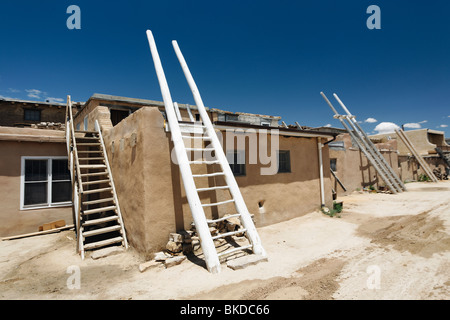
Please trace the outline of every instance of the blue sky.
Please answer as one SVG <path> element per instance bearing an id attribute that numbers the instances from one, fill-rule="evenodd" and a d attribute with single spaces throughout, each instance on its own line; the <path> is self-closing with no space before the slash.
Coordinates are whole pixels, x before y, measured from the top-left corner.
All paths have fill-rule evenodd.
<path id="1" fill-rule="evenodd" d="M 76 101 L 85 101 L 94 93 L 100 93 L 156 100 L 162 100 L 145 33 L 146 29 L 151 29 L 155 37 L 174 101 L 194 104 L 193 99 L 171 45 L 171 40 L 177 40 L 201 92 L 205 105 L 228 110 L 281 116 L 290 125 L 296 121 L 305 126 L 340 125 L 319 94 L 322 90 L 330 98 L 336 92 L 369 133 L 383 122 L 445 131 L 450 138 L 450 101 L 448 96 L 450 85 L 450 24 L 448 20 L 450 2 L 445 0 L 425 1 L 386 0 L 294 1 L 84 1 L 72 0 L 18 1 L 2 0 L 0 4 L 0 97 L 39 100 L 64 101 L 67 93 Z M 81 8 L 81 30 L 68 30 L 66 8 L 73 3 Z M 365 24 L 369 16 L 365 10 L 373 4 L 381 8 L 381 30 L 369 30 Z"/>

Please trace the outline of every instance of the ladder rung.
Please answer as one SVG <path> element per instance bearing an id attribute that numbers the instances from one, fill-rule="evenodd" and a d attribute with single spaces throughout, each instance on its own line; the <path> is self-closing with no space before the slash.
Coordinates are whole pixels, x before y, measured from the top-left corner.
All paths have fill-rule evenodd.
<path id="1" fill-rule="evenodd" d="M 182 138 L 198 139 L 202 139 L 206 141 L 211 141 L 211 138 L 206 136 L 192 136 L 182 135 Z"/>
<path id="2" fill-rule="evenodd" d="M 250 245 L 243 246 L 241 247 L 237 247 L 223 252 L 217 253 L 217 256 L 220 257 L 220 256 L 229 254 L 237 251 L 244 250 L 249 248 L 253 248 L 252 247 L 251 243 Z"/>
<path id="3" fill-rule="evenodd" d="M 98 193 L 106 191 L 112 191 L 112 187 L 107 187 L 109 188 L 105 188 L 90 190 L 86 190 L 82 193 L 87 194 Z"/>
<path id="4" fill-rule="evenodd" d="M 99 133 L 97 131 L 81 130 L 75 130 L 75 133 L 86 133 L 95 134 Z"/>
<path id="5" fill-rule="evenodd" d="M 78 158 L 78 160 L 104 160 L 104 157 L 89 157 L 87 158 Z"/>
<path id="6" fill-rule="evenodd" d="M 212 190 L 227 189 L 230 187 L 228 186 L 217 186 L 213 187 L 201 188 L 195 189 L 199 192 Z"/>
<path id="7" fill-rule="evenodd" d="M 202 204 L 203 207 L 216 206 L 228 203 L 234 202 L 234 199 L 229 199 L 231 200 L 221 201 L 223 202 L 212 203 L 206 204 Z"/>
<path id="8" fill-rule="evenodd" d="M 92 236 L 96 235 L 110 232 L 117 231 L 121 229 L 121 226 L 119 225 L 114 225 L 116 226 L 112 226 L 89 231 L 83 232 L 83 236 L 86 237 Z"/>
<path id="9" fill-rule="evenodd" d="M 237 231 L 227 232 L 228 233 L 219 234 L 215 236 L 211 237 L 214 241 L 216 239 L 225 237 L 237 234 L 242 233 L 247 231 L 247 229 L 241 229 Z"/>
<path id="10" fill-rule="evenodd" d="M 79 165 L 80 169 L 95 169 L 106 168 L 106 165 L 102 165 L 98 164 L 97 165 L 93 164 L 95 165 Z"/>
<path id="11" fill-rule="evenodd" d="M 188 151 L 214 151 L 214 149 L 210 148 L 184 148 Z"/>
<path id="12" fill-rule="evenodd" d="M 92 181 L 82 182 L 83 186 L 85 185 L 98 184 L 110 182 L 110 180 L 108 179 L 104 180 L 96 180 Z"/>
<path id="13" fill-rule="evenodd" d="M 202 124 L 196 123 L 192 123 L 188 124 L 180 124 L 180 129 L 187 128 L 206 128 L 206 126 Z"/>
<path id="14" fill-rule="evenodd" d="M 102 172 L 98 172 L 92 173 L 81 174 L 82 179 L 84 177 L 95 176 L 108 175 L 108 172 L 106 171 Z"/>
<path id="15" fill-rule="evenodd" d="M 96 146 L 101 145 L 100 143 L 77 143 L 77 146 Z"/>
<path id="16" fill-rule="evenodd" d="M 217 173 L 201 174 L 194 174 L 191 176 L 196 177 L 210 177 L 224 175 L 226 174 L 223 172 L 215 172 Z"/>
<path id="17" fill-rule="evenodd" d="M 103 153 L 103 150 L 98 150 L 94 151 L 90 150 L 78 150 L 78 153 Z"/>
<path id="18" fill-rule="evenodd" d="M 90 226 L 103 223 L 112 221 L 117 220 L 120 218 L 116 215 L 114 215 L 112 216 L 106 217 L 97 219 L 87 220 L 82 224 L 84 226 L 82 227 Z"/>
<path id="19" fill-rule="evenodd" d="M 86 140 L 99 140 L 99 138 L 97 137 L 76 137 L 76 141 L 85 139 Z"/>
<path id="20" fill-rule="evenodd" d="M 217 164 L 221 162 L 218 160 L 206 161 L 208 160 L 195 160 L 193 161 L 189 161 L 190 164 Z"/>
<path id="21" fill-rule="evenodd" d="M 214 223 L 225 220 L 230 219 L 228 218 L 240 217 L 241 214 L 235 214 L 231 215 L 225 216 L 224 217 L 212 220 L 207 219 L 207 223 Z"/>
<path id="22" fill-rule="evenodd" d="M 101 203 L 113 201 L 115 199 L 113 198 L 105 198 L 103 199 L 94 200 L 88 201 L 82 201 L 83 206 L 84 205 L 88 205 Z"/>
<path id="23" fill-rule="evenodd" d="M 104 212 L 117 209 L 116 208 L 115 204 L 114 206 L 112 206 L 97 208 L 88 210 L 84 210 L 83 213 L 83 214 L 87 214 L 86 215 L 95 213 Z"/>
<path id="24" fill-rule="evenodd" d="M 113 238 L 105 240 L 87 244 L 84 245 L 84 249 L 87 250 L 96 248 L 112 244 L 124 241 L 122 237 L 116 237 L 114 238 Z"/>

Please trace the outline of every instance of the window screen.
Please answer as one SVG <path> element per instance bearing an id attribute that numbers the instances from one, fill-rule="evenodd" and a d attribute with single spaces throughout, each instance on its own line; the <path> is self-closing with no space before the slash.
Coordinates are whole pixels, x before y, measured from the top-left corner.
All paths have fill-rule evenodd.
<path id="1" fill-rule="evenodd" d="M 290 151 L 281 151 L 281 149 L 278 153 L 278 172 L 280 173 L 291 172 L 290 155 Z"/>

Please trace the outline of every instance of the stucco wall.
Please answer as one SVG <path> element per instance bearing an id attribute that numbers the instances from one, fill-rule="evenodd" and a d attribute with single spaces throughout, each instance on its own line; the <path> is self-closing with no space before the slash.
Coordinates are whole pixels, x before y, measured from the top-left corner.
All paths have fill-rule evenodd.
<path id="1" fill-rule="evenodd" d="M 141 108 L 112 128 L 103 133 L 127 234 L 130 244 L 139 251 L 148 255 L 163 248 L 167 242 L 169 233 L 183 229 L 190 229 L 190 225 L 193 221 L 182 184 L 178 167 L 171 159 L 172 144 L 169 133 L 165 132 L 163 116 L 156 108 Z M 260 176 L 261 165 L 246 165 L 247 176 L 237 177 L 237 181 L 249 210 L 255 217 L 257 227 L 292 218 L 320 208 L 320 190 L 317 142 L 316 138 L 308 138 L 280 137 L 280 150 L 291 150 L 291 173 L 282 173 L 266 176 Z M 328 148 L 323 149 L 326 198 L 326 205 L 331 206 L 332 202 L 329 167 Z M 219 201 L 227 196 L 224 192 L 201 193 L 202 203 Z M 225 213 L 236 213 L 235 209 L 231 206 L 221 206 L 219 210 L 206 210 L 207 217 L 221 216 Z M 202 180 L 196 179 L 197 187 L 205 187 L 213 185 L 214 181 L 207 178 Z M 194 168 L 193 173 L 205 173 L 205 168 Z M 264 200 L 264 210 L 260 209 L 258 203 Z M 217 178 L 216 182 L 219 186 L 222 182 Z"/>
<path id="2" fill-rule="evenodd" d="M 374 187 L 378 188 L 386 186 L 384 182 L 375 169 L 370 163 L 365 156 L 357 147 L 352 145 L 351 136 L 347 133 L 339 135 L 336 139 L 338 141 L 344 141 L 345 151 L 337 150 L 330 150 L 330 158 L 337 159 L 337 170 L 335 174 L 343 184 L 347 190 L 346 193 L 338 184 L 333 177 L 332 179 L 333 187 L 339 195 L 347 194 L 359 189 L 373 185 Z M 378 149 L 396 174 L 400 174 L 397 149 L 397 141 L 394 139 L 381 143 L 375 144 Z"/>
<path id="3" fill-rule="evenodd" d="M 33 103 L 25 103 L 6 101 L 0 101 L 0 126 L 6 126 L 29 125 L 34 123 L 45 122 L 57 122 L 64 123 L 65 119 L 65 106 L 43 104 L 39 104 L 39 102 Z M 40 121 L 33 121 L 24 119 L 24 109 L 36 110 L 40 110 Z"/>
<path id="4" fill-rule="evenodd" d="M 6 141 L 0 141 L 0 192 L 1 198 L 0 221 L 0 237 L 4 237 L 33 232 L 37 232 L 39 226 L 49 222 L 63 219 L 68 224 L 73 224 L 72 210 L 71 207 L 64 207 L 28 210 L 20 210 L 20 186 L 21 164 L 21 156 L 66 156 L 66 147 L 64 143 L 50 143 L 28 142 Z M 28 131 L 33 129 L 23 129 Z"/>

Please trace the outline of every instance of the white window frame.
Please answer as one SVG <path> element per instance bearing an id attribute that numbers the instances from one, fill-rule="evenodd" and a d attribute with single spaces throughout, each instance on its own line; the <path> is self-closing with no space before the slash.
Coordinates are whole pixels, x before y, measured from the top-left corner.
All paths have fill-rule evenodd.
<path id="1" fill-rule="evenodd" d="M 69 158 L 66 156 L 21 156 L 21 166 L 20 189 L 20 210 L 28 210 L 48 208 L 61 207 L 72 206 L 72 201 L 69 201 L 54 203 L 51 202 L 52 188 L 52 162 L 55 158 L 56 160 L 61 159 L 66 160 Z M 33 205 L 24 205 L 25 179 L 25 160 L 47 160 L 47 204 Z M 65 181 L 64 179 L 60 181 Z"/>
<path id="2" fill-rule="evenodd" d="M 88 129 L 88 121 L 89 123 L 88 119 L 88 115 L 86 115 L 83 120 L 83 126 L 85 131 L 89 130 Z"/>

